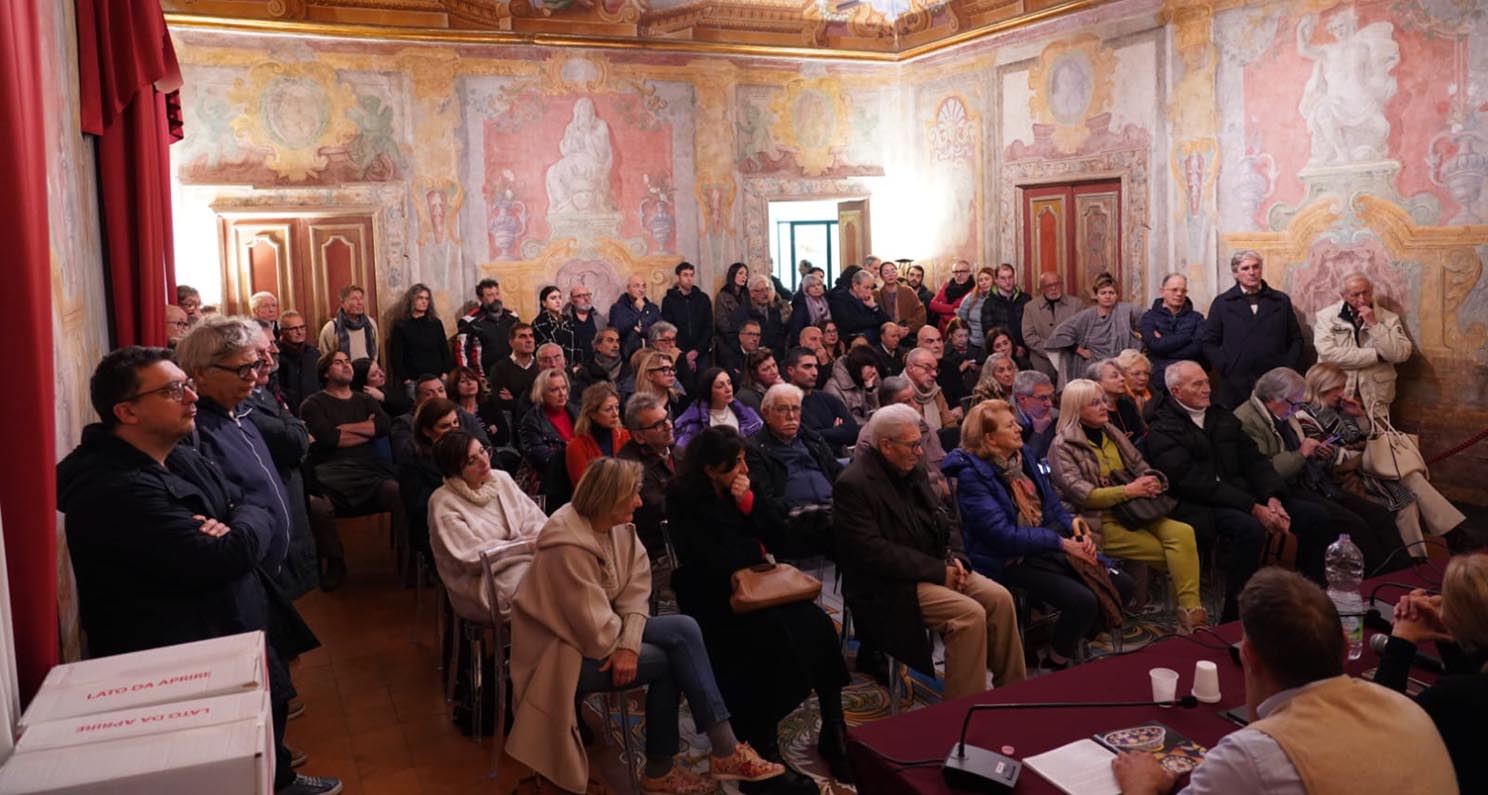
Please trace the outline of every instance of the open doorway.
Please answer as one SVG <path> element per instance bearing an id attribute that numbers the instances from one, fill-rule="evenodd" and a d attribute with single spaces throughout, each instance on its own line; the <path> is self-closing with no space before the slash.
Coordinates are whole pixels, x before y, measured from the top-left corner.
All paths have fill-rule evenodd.
<path id="1" fill-rule="evenodd" d="M 867 199 L 846 200 L 783 200 L 769 202 L 769 243 L 773 264 L 773 274 L 792 291 L 798 289 L 801 275 L 797 266 L 803 259 L 824 270 L 828 288 L 834 283 L 842 268 L 860 261 L 866 249 L 868 237 Z"/>

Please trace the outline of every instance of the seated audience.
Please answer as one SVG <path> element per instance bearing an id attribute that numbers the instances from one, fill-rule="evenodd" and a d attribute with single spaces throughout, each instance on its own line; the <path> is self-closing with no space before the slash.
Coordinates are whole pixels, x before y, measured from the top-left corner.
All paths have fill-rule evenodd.
<path id="1" fill-rule="evenodd" d="M 947 455 L 941 440 L 941 428 L 932 429 L 922 415 L 920 426 L 922 443 L 925 450 L 926 471 L 933 490 L 940 499 L 947 500 L 950 496 L 950 487 L 939 466 Z M 877 391 L 879 406 L 902 404 L 917 409 L 914 386 L 905 375 L 887 377 L 881 381 Z M 857 442 L 851 452 L 853 457 L 865 454 L 876 447 L 876 440 L 871 432 L 869 422 L 861 426 Z"/>
<path id="2" fill-rule="evenodd" d="M 559 467 L 566 467 L 565 456 L 566 446 L 573 438 L 579 409 L 569 402 L 570 388 L 567 373 L 561 370 L 551 369 L 542 371 L 534 382 L 531 397 L 532 406 L 523 416 L 518 425 L 519 447 L 531 471 L 543 476 Z"/>
<path id="3" fill-rule="evenodd" d="M 686 403 L 687 397 L 678 380 L 673 356 L 653 348 L 641 350 L 636 357 L 636 377 L 632 394 L 649 394 L 661 400 L 668 410 L 670 416 L 679 415 Z"/>
<path id="4" fill-rule="evenodd" d="M 565 449 L 565 464 L 570 483 L 577 483 L 590 461 L 603 456 L 614 456 L 631 438 L 621 423 L 619 395 L 609 384 L 599 383 L 586 388 L 583 393 L 577 418 L 573 425 L 573 434 Z"/>
<path id="5" fill-rule="evenodd" d="M 919 415 L 910 407 L 894 405 L 880 408 L 869 422 L 878 446 L 853 461 L 837 482 L 832 495 L 833 517 L 845 599 L 853 611 L 854 625 L 862 641 L 924 672 L 934 672 L 928 628 L 944 635 L 946 681 L 944 691 L 946 701 L 986 690 L 988 667 L 998 687 L 1023 680 L 1026 672 L 1013 598 L 1006 588 L 968 569 L 958 527 L 931 489 L 923 462 Z"/>
<path id="6" fill-rule="evenodd" d="M 1488 744 L 1488 725 L 1481 719 L 1488 709 L 1488 614 L 1488 555 L 1457 555 L 1447 564 L 1439 595 L 1430 595 L 1419 589 L 1400 599 L 1395 606 L 1391 635 L 1380 660 L 1375 683 L 1406 694 L 1410 672 L 1419 645 L 1433 640 L 1445 667 L 1445 674 L 1414 697 L 1416 702 L 1430 716 L 1451 757 L 1462 793 L 1488 792 L 1488 775 L 1477 756 Z"/>
<path id="7" fill-rule="evenodd" d="M 1084 377 L 1085 369 L 1093 362 L 1114 357 L 1123 350 L 1134 345 L 1139 338 L 1140 312 L 1134 305 L 1119 300 L 1120 292 L 1114 277 L 1107 273 L 1101 273 L 1094 281 L 1091 292 L 1096 301 L 1094 305 L 1080 311 L 1054 329 L 1045 343 L 1045 351 L 1059 350 L 1063 352 L 1064 377 L 1066 381 Z"/>
<path id="8" fill-rule="evenodd" d="M 1339 366 L 1348 374 L 1344 394 L 1363 405 L 1367 413 L 1388 415 L 1390 404 L 1394 401 L 1396 385 L 1396 365 L 1406 362 L 1412 354 L 1412 344 L 1399 316 L 1375 302 L 1373 285 L 1366 275 L 1356 272 L 1345 276 L 1340 293 L 1343 300 L 1319 310 L 1315 316 L 1314 339 L 1319 361 Z"/>
<path id="9" fill-rule="evenodd" d="M 842 339 L 837 323 L 829 318 L 816 325 L 822 330 L 822 345 L 830 360 L 829 364 L 847 353 L 847 343 Z"/>
<path id="10" fill-rule="evenodd" d="M 1222 623 L 1237 617 L 1239 592 L 1258 565 L 1268 534 L 1292 533 L 1297 541 L 1296 564 L 1299 570 L 1318 581 L 1323 581 L 1323 553 L 1338 533 L 1329 530 L 1326 512 L 1289 497 L 1284 483 L 1246 435 L 1232 413 L 1212 404 L 1208 375 L 1194 362 L 1175 362 L 1165 370 L 1166 392 L 1155 399 L 1151 413 L 1148 444 L 1150 462 L 1168 477 L 1171 494 L 1180 501 L 1175 517 L 1194 527 L 1201 549 L 1209 551 L 1218 537 L 1224 537 L 1230 549 Z"/>
<path id="11" fill-rule="evenodd" d="M 558 346 L 560 352 L 577 349 L 577 342 L 574 329 L 563 310 L 564 304 L 562 290 L 555 285 L 546 285 L 539 292 L 539 309 L 531 324 L 539 352 L 543 346 L 551 344 Z M 548 369 L 545 365 L 539 364 L 540 369 Z"/>
<path id="12" fill-rule="evenodd" d="M 1426 472 L 1413 472 L 1398 480 L 1376 478 L 1362 470 L 1362 450 L 1373 424 L 1359 402 L 1346 395 L 1347 373 L 1336 364 L 1319 363 L 1308 369 L 1306 376 L 1305 408 L 1298 410 L 1297 418 L 1304 434 L 1309 438 L 1331 443 L 1337 451 L 1326 467 L 1336 485 L 1353 494 L 1367 498 L 1391 510 L 1402 542 L 1412 557 L 1426 559 L 1423 531 L 1437 537 L 1444 537 L 1453 553 L 1467 551 L 1479 545 L 1463 524 L 1467 517 L 1430 484 Z"/>
<path id="13" fill-rule="evenodd" d="M 1086 379 L 1076 379 L 1066 386 L 1061 399 L 1061 413 L 1057 433 L 1048 454 L 1052 481 L 1069 508 L 1084 517 L 1100 550 L 1109 556 L 1144 563 L 1170 574 L 1178 606 L 1179 632 L 1186 634 L 1209 623 L 1200 595 L 1200 567 L 1193 527 L 1163 516 L 1138 526 L 1128 526 L 1111 509 L 1132 499 L 1157 497 L 1169 490 L 1165 475 L 1149 467 L 1136 448 L 1112 422 L 1102 386 Z M 1124 485 L 1115 478 L 1122 474 Z"/>
<path id="14" fill-rule="evenodd" d="M 982 349 L 986 358 L 998 355 L 1006 356 L 1013 360 L 1015 367 L 1015 371 L 1019 369 L 1029 369 L 1029 365 L 1025 358 L 1016 355 L 1017 346 L 1016 337 L 1010 329 L 999 326 L 994 326 L 987 329 Z"/>
<path id="15" fill-rule="evenodd" d="M 647 616 L 651 582 L 648 558 L 630 523 L 639 499 L 643 468 L 634 462 L 602 457 L 589 466 L 574 490 L 572 502 L 558 509 L 541 531 L 536 553 L 513 601 L 512 673 L 515 721 L 505 752 L 563 790 L 583 793 L 588 781 L 588 759 L 576 725 L 575 695 L 646 685 L 646 745 L 642 792 L 700 795 L 717 787 L 674 762 L 679 746 L 678 697 L 685 694 L 695 724 L 712 745 L 708 771 L 713 781 L 736 780 L 760 781 L 782 775 L 784 766 L 766 761 L 735 736 L 696 620 L 684 615 Z"/>
<path id="16" fill-rule="evenodd" d="M 880 326 L 878 341 L 871 346 L 877 359 L 879 372 L 885 376 L 902 374 L 904 366 L 903 353 L 900 349 L 900 345 L 905 335 L 904 328 L 897 323 L 890 321 Z"/>
<path id="17" fill-rule="evenodd" d="M 387 374 L 378 362 L 372 359 L 363 358 L 352 361 L 353 377 L 351 388 L 354 392 L 368 396 L 378 402 L 390 415 L 401 413 L 402 406 L 401 395 L 386 392 Z"/>
<path id="18" fill-rule="evenodd" d="M 570 367 L 570 377 L 574 377 L 591 359 L 593 352 L 593 341 L 599 331 L 609 326 L 608 318 L 593 305 L 593 291 L 580 281 L 574 281 L 569 290 L 569 301 L 563 310 L 564 317 L 572 333 L 572 346 L 565 345 L 564 351 Z"/>
<path id="19" fill-rule="evenodd" d="M 745 321 L 738 326 L 737 331 L 728 338 L 720 338 L 717 350 L 718 363 L 737 378 L 742 376 L 749 356 L 760 349 L 762 335 L 758 321 L 750 319 Z"/>
<path id="20" fill-rule="evenodd" d="M 587 354 L 586 362 L 579 369 L 574 379 L 575 387 L 580 390 L 597 383 L 607 383 L 618 390 L 618 385 L 632 376 L 631 368 L 625 358 L 621 356 L 620 334 L 616 329 L 605 327 L 596 332 L 592 340 L 592 348 Z"/>
<path id="21" fill-rule="evenodd" d="M 960 405 L 949 405 L 936 380 L 938 367 L 932 352 L 922 348 L 914 348 L 905 357 L 906 364 L 903 374 L 911 383 L 914 392 L 911 406 L 923 417 L 928 425 L 938 433 L 947 429 L 956 429 L 964 413 Z M 929 462 L 932 467 L 940 465 L 938 460 Z"/>
<path id="22" fill-rule="evenodd" d="M 179 341 L 185 334 L 190 327 L 190 323 L 184 310 L 174 305 L 166 305 L 164 315 L 165 330 L 168 348 L 174 349 Z"/>
<path id="23" fill-rule="evenodd" d="M 778 384 L 766 392 L 762 410 L 764 426 L 750 438 L 750 444 L 746 452 L 757 499 L 771 504 L 771 509 L 802 524 L 800 549 L 780 550 L 787 554 L 812 554 L 825 551 L 826 541 L 818 537 L 820 528 L 814 523 L 832 503 L 834 482 L 842 470 L 834 451 L 822 437 L 802 422 L 802 391 L 791 384 Z"/>
<path id="24" fill-rule="evenodd" d="M 445 476 L 435 457 L 435 448 L 439 440 L 452 431 L 459 430 L 458 409 L 453 402 L 441 397 L 434 397 L 423 402 L 415 414 L 413 455 L 399 459 L 398 470 L 399 488 L 408 520 L 409 544 L 414 552 L 424 555 L 430 554 L 429 502 L 432 494 L 442 485 Z M 478 441 L 474 442 L 484 448 L 488 444 Z"/>
<path id="25" fill-rule="evenodd" d="M 1165 276 L 1160 287 L 1161 295 L 1138 321 L 1143 346 L 1151 357 L 1151 380 L 1160 387 L 1163 383 L 1164 373 L 1168 366 L 1179 361 L 1190 360 L 1198 362 L 1204 361 L 1203 339 L 1204 315 L 1194 309 L 1188 294 L 1188 279 L 1180 273 L 1170 273 Z"/>
<path id="26" fill-rule="evenodd" d="M 859 346 L 849 351 L 846 355 L 837 358 L 823 391 L 836 397 L 845 405 L 856 423 L 864 424 L 878 406 L 877 391 L 880 374 L 877 358 L 868 346 Z"/>
<path id="27" fill-rule="evenodd" d="M 1025 370 L 1016 374 L 1011 392 L 1011 401 L 1021 430 L 1023 442 L 1035 462 L 1045 461 L 1057 429 L 1058 411 L 1053 405 L 1054 387 L 1049 376 L 1038 370 Z"/>
<path id="28" fill-rule="evenodd" d="M 366 358 L 375 360 L 379 358 L 379 333 L 376 321 L 365 313 L 365 293 L 360 286 L 352 284 L 342 287 L 339 292 L 340 306 L 334 317 L 324 324 L 317 339 L 317 345 L 322 352 L 337 351 L 347 354 L 351 361 Z"/>
<path id="29" fill-rule="evenodd" d="M 1085 378 L 1098 384 L 1101 388 L 1107 404 L 1111 424 L 1124 434 L 1139 450 L 1144 449 L 1147 432 L 1146 424 L 1136 403 L 1129 393 L 1126 378 L 1121 367 L 1113 357 L 1090 363 L 1085 372 Z"/>
<path id="30" fill-rule="evenodd" d="M 1345 638 L 1336 609 L 1321 588 L 1292 572 L 1271 568 L 1257 574 L 1241 594 L 1239 652 L 1245 676 L 1246 701 L 1254 722 L 1221 738 L 1193 772 L 1185 793 L 1350 793 L 1354 795 L 1392 795 L 1396 793 L 1458 793 L 1451 757 L 1426 712 L 1402 694 L 1344 673 Z M 1125 752 L 1111 761 L 1123 795 L 1163 795 L 1173 789 L 1177 776 L 1163 768 L 1152 752 Z"/>
<path id="31" fill-rule="evenodd" d="M 318 367 L 325 389 L 306 398 L 299 411 L 313 438 L 310 466 L 319 491 L 331 501 L 337 516 L 356 516 L 382 512 L 390 512 L 399 556 L 400 571 L 411 577 L 410 559 L 406 558 L 407 526 L 394 469 L 390 459 L 379 455 L 376 444 L 380 439 L 386 448 L 390 419 L 375 398 L 351 389 L 353 371 L 346 354 L 336 349 L 321 356 Z"/>
<path id="32" fill-rule="evenodd" d="M 702 373 L 697 381 L 698 393 L 691 404 L 676 419 L 676 445 L 678 450 L 683 450 L 692 439 L 705 428 L 722 425 L 736 428 L 744 437 L 752 436 L 763 424 L 758 413 L 735 398 L 731 378 L 727 371 L 720 367 L 712 367 Z"/>
<path id="33" fill-rule="evenodd" d="M 1364 555 L 1366 572 L 1371 574 L 1403 567 L 1410 563 L 1410 555 L 1401 553 L 1402 543 L 1389 510 L 1362 497 L 1347 492 L 1335 485 L 1324 468 L 1337 450 L 1325 440 L 1305 438 L 1295 413 L 1304 406 L 1306 384 L 1302 376 L 1289 368 L 1281 367 L 1266 372 L 1258 379 L 1249 400 L 1239 406 L 1234 413 L 1245 433 L 1255 445 L 1260 455 L 1268 460 L 1287 486 L 1289 495 L 1296 500 L 1309 502 L 1327 513 L 1330 525 L 1338 534 L 1347 533 Z"/>
<path id="34" fill-rule="evenodd" d="M 948 356 L 942 332 L 934 324 L 926 323 L 916 335 L 916 346 L 930 351 L 936 359 L 936 381 L 950 406 L 959 407 L 963 398 L 970 394 L 970 386 L 964 374 L 971 367 L 963 358 Z"/>
<path id="35" fill-rule="evenodd" d="M 764 393 L 771 387 L 783 381 L 775 356 L 769 349 L 759 349 L 751 352 L 745 361 L 741 377 L 742 386 L 735 393 L 736 398 L 744 404 L 758 411 Z"/>
<path id="36" fill-rule="evenodd" d="M 388 340 L 389 354 L 388 361 L 396 383 L 411 388 L 413 379 L 422 373 L 445 373 L 454 366 L 454 357 L 442 323 L 435 309 L 430 288 L 420 282 L 409 288 L 394 311 L 395 320 Z"/>
<path id="37" fill-rule="evenodd" d="M 1125 379 L 1125 395 L 1133 401 L 1139 417 L 1144 415 L 1146 407 L 1152 398 L 1151 382 L 1152 374 L 1152 364 L 1144 354 L 1133 348 L 1128 348 L 1118 355 L 1114 360 Z"/>
<path id="38" fill-rule="evenodd" d="M 764 275 L 756 275 L 749 278 L 747 295 L 734 314 L 733 322 L 734 328 L 741 328 L 746 321 L 753 320 L 758 324 L 761 332 L 760 346 L 774 352 L 778 356 L 784 355 L 787 327 L 781 308 L 784 303 L 778 300 L 770 278 Z"/>
<path id="39" fill-rule="evenodd" d="M 189 326 L 195 326 L 203 317 L 201 313 L 202 301 L 199 291 L 195 288 L 188 285 L 181 284 L 176 286 L 176 300 L 175 305 L 179 306 L 187 315 Z"/>
<path id="40" fill-rule="evenodd" d="M 423 404 L 435 398 L 448 399 L 444 380 L 438 375 L 425 373 L 414 378 L 414 403 L 412 412 L 393 418 L 390 423 L 389 436 L 395 462 L 402 462 L 417 455 L 418 438 L 415 429 L 416 414 Z M 511 442 L 510 431 L 504 424 L 484 424 L 482 419 L 462 406 L 460 401 L 454 401 L 459 428 L 475 437 L 485 445 L 503 446 Z M 469 368 L 457 367 L 450 377 L 457 379 L 461 389 L 467 393 L 474 392 L 470 385 L 481 386 Z M 474 396 L 462 397 L 465 405 L 475 405 Z"/>
<path id="41" fill-rule="evenodd" d="M 645 277 L 634 273 L 627 280 L 625 293 L 620 296 L 610 308 L 609 319 L 611 327 L 619 332 L 621 344 L 620 355 L 627 360 L 633 352 L 641 347 L 651 325 L 661 320 L 661 308 L 646 295 L 647 287 Z"/>
<path id="42" fill-rule="evenodd" d="M 819 434 L 836 451 L 855 443 L 858 435 L 858 426 L 844 403 L 833 394 L 817 389 L 819 365 L 814 353 L 808 348 L 796 347 L 789 351 L 785 360 L 785 373 L 787 381 L 802 391 L 802 423 Z"/>
<path id="43" fill-rule="evenodd" d="M 838 282 L 842 286 L 842 277 L 847 279 L 845 289 L 832 291 L 828 297 L 831 316 L 837 324 L 843 338 L 864 337 L 872 344 L 877 345 L 881 327 L 890 320 L 886 313 L 873 297 L 875 276 L 866 269 L 855 269 L 850 276 L 845 269 Z"/>
<path id="44" fill-rule="evenodd" d="M 980 362 L 984 356 L 984 348 L 988 327 L 984 326 L 982 308 L 994 291 L 996 272 L 993 268 L 984 266 L 975 271 L 975 287 L 967 293 L 956 308 L 956 315 L 966 326 L 970 335 L 970 343 L 976 359 Z"/>
<path id="45" fill-rule="evenodd" d="M 441 477 L 439 485 L 428 498 L 427 519 L 435 566 L 456 613 L 467 620 L 483 624 L 490 622 L 491 606 L 483 581 L 483 565 L 478 552 L 502 542 L 537 538 L 548 518 L 528 495 L 522 492 L 508 474 L 492 467 L 487 447 L 460 429 L 448 429 L 433 446 L 433 457 Z M 494 572 L 500 613 L 503 618 L 510 618 L 511 602 L 531 560 L 531 555 L 505 556 L 502 568 Z"/>
<path id="46" fill-rule="evenodd" d="M 826 286 L 823 278 L 809 273 L 802 279 L 800 288 L 792 299 L 792 308 L 789 325 L 788 344 L 794 345 L 798 343 L 802 330 L 809 326 L 819 327 L 825 322 L 831 320 L 831 312 L 826 296 Z"/>
<path id="47" fill-rule="evenodd" d="M 676 384 L 684 400 L 693 390 L 697 371 L 689 360 L 696 360 L 695 356 L 690 356 L 678 346 L 679 334 L 677 327 L 671 323 L 663 320 L 652 325 L 647 334 L 647 347 L 670 358 L 675 370 Z"/>
<path id="48" fill-rule="evenodd" d="M 662 401 L 649 393 L 637 393 L 626 402 L 624 423 L 632 438 L 617 453 L 618 458 L 636 461 L 645 468 L 640 493 L 642 505 L 637 509 L 634 522 L 641 539 L 653 560 L 664 553 L 664 540 L 660 524 L 667 516 L 666 494 L 677 468 L 677 458 L 680 448 L 674 444 L 673 424 Z"/>
<path id="49" fill-rule="evenodd" d="M 509 354 L 495 362 L 484 372 L 489 396 L 483 403 L 489 403 L 488 412 L 516 412 L 519 396 L 530 392 L 539 370 L 535 355 L 536 341 L 533 327 L 527 323 L 519 322 L 511 325 L 508 337 Z"/>
<path id="50" fill-rule="evenodd" d="M 971 394 L 973 404 L 993 399 L 1008 400 L 1019 369 L 1014 359 L 1007 352 L 991 353 L 981 367 L 980 374 Z"/>
<path id="51" fill-rule="evenodd" d="M 849 681 L 836 630 L 829 616 L 810 599 L 741 614 L 730 609 L 731 579 L 735 571 L 768 562 L 767 556 L 788 549 L 786 517 L 774 501 L 757 499 L 745 456 L 746 441 L 731 427 L 705 429 L 688 449 L 681 469 L 667 496 L 667 514 L 681 566 L 672 579 L 681 611 L 698 621 L 726 704 L 739 734 L 766 759 L 780 760 L 778 724 L 814 690 L 823 716 L 818 747 L 836 780 L 852 783 L 847 757 L 841 691 Z M 793 783 L 816 789 L 816 784 L 788 769 L 784 777 L 768 782 L 769 792 L 784 792 Z M 764 791 L 764 787 L 740 785 L 744 793 Z"/>
<path id="52" fill-rule="evenodd" d="M 58 507 L 64 513 L 69 553 L 77 586 L 79 617 L 91 657 L 100 657 L 268 629 L 269 599 L 257 569 L 274 543 L 276 520 L 259 504 L 242 501 L 240 489 L 192 447 L 178 443 L 194 432 L 197 395 L 188 376 L 172 362 L 169 349 L 132 346 L 110 352 L 95 369 L 90 382 L 91 402 L 101 421 L 85 428 L 80 444 L 57 465 Z M 287 667 L 272 644 L 268 662 L 275 749 L 275 791 L 330 794 L 341 789 L 339 780 L 296 775 L 283 740 L 289 700 L 295 695 Z M 141 587 L 141 573 L 149 573 L 149 587 Z"/>
<path id="53" fill-rule="evenodd" d="M 1092 637 L 1103 629 L 1120 631 L 1123 608 L 1135 587 L 1130 577 L 1116 571 L 1099 558 L 1094 537 L 1074 534 L 1074 517 L 1065 509 L 1038 464 L 1025 447 L 1011 405 L 998 399 L 975 404 L 961 428 L 961 446 L 950 453 L 941 467 L 945 475 L 956 479 L 956 492 L 966 553 L 974 571 L 998 582 L 1025 590 L 1033 597 L 1059 610 L 1045 666 L 1058 670 L 1069 666 L 1078 652 L 1079 640 Z"/>
<path id="54" fill-rule="evenodd" d="M 1054 382 L 1060 378 L 1060 373 L 1046 349 L 1046 343 L 1057 327 L 1083 309 L 1085 303 L 1076 296 L 1065 294 L 1063 277 L 1054 271 L 1042 271 L 1037 279 L 1040 297 L 1031 299 L 1024 307 L 1021 330 L 1028 352 L 1030 368 L 1043 373 Z"/>
<path id="55" fill-rule="evenodd" d="M 322 352 L 314 346 L 307 343 L 308 329 L 305 320 L 299 312 L 292 310 L 281 314 L 279 347 L 281 351 L 279 381 L 285 400 L 293 414 L 299 417 L 299 409 L 304 399 L 321 389 L 317 364 Z"/>
<path id="56" fill-rule="evenodd" d="M 835 358 L 829 352 L 824 342 L 824 333 L 818 326 L 808 326 L 801 331 L 797 346 L 805 348 L 812 351 L 816 359 L 818 376 L 814 388 L 819 389 L 824 388 L 831 375 L 831 369 Z"/>
<path id="57" fill-rule="evenodd" d="M 965 260 L 958 260 L 952 265 L 951 276 L 927 304 L 927 308 L 936 323 L 943 331 L 956 316 L 959 305 L 964 298 L 975 286 L 971 276 L 972 270 L 971 264 Z"/>
<path id="58" fill-rule="evenodd" d="M 878 274 L 881 286 L 874 293 L 875 300 L 884 310 L 891 320 L 897 323 L 910 335 L 915 335 L 926 322 L 927 310 L 913 289 L 900 284 L 896 262 L 886 260 L 878 264 Z"/>

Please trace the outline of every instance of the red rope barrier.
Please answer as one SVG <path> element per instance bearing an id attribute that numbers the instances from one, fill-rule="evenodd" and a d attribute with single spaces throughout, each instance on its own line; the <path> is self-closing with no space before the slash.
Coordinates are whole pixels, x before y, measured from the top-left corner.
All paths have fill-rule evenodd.
<path id="1" fill-rule="evenodd" d="M 1471 447 L 1481 441 L 1488 439 L 1488 429 L 1487 427 L 1465 441 L 1443 452 L 1436 455 L 1427 461 L 1428 466 L 1433 465 L 1443 460 Z"/>

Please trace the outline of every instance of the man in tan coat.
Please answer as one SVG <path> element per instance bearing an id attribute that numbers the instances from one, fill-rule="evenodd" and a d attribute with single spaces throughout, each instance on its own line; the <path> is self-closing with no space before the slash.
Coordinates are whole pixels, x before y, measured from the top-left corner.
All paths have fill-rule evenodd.
<path id="1" fill-rule="evenodd" d="M 1386 415 L 1395 396 L 1396 378 L 1395 366 L 1408 360 L 1412 352 L 1412 343 L 1406 334 L 1399 316 L 1375 304 L 1372 283 L 1363 273 L 1354 273 L 1345 277 L 1341 291 L 1342 301 L 1319 310 L 1314 327 L 1314 341 L 1320 361 L 1339 365 L 1348 375 L 1346 395 L 1357 398 L 1368 411 L 1376 404 Z"/>
<path id="2" fill-rule="evenodd" d="M 874 294 L 875 300 L 894 321 L 904 328 L 907 334 L 914 336 L 926 321 L 927 309 L 912 289 L 899 282 L 896 262 L 886 261 L 879 265 L 879 275 L 883 284 Z"/>

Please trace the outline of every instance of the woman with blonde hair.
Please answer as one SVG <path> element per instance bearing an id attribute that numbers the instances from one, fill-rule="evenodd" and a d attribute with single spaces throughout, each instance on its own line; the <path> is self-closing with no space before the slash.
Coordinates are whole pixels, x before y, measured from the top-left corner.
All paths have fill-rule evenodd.
<path id="1" fill-rule="evenodd" d="M 650 568 L 646 550 L 637 537 L 632 521 L 644 472 L 640 463 L 602 456 L 589 463 L 575 487 L 572 501 L 557 510 L 540 532 L 536 552 L 512 602 L 512 673 L 515 724 L 505 749 L 514 758 L 565 791 L 584 793 L 588 782 L 588 759 L 577 728 L 574 695 L 646 685 L 646 750 L 641 792 L 699 795 L 716 791 L 719 780 L 759 781 L 782 775 L 784 766 L 766 761 L 736 739 L 696 620 L 680 615 L 649 617 Z M 712 751 L 707 779 L 677 765 L 679 694 L 686 697 L 696 726 L 708 736 Z"/>
<path id="2" fill-rule="evenodd" d="M 1375 682 L 1405 694 L 1418 644 L 1434 640 L 1446 673 L 1415 697 L 1416 703 L 1430 715 L 1452 759 L 1461 793 L 1488 793 L 1488 770 L 1481 762 L 1482 749 L 1488 748 L 1488 723 L 1482 719 L 1488 712 L 1488 555 L 1459 555 L 1450 560 L 1443 576 L 1440 596 L 1418 589 L 1396 602 L 1391 636 L 1382 652 Z"/>
<path id="3" fill-rule="evenodd" d="M 1146 406 L 1152 397 L 1151 384 L 1153 373 L 1153 365 L 1146 355 L 1134 348 L 1127 348 L 1114 358 L 1114 362 L 1120 369 L 1125 379 L 1125 393 L 1133 402 L 1140 416 L 1145 410 Z"/>
<path id="4" fill-rule="evenodd" d="M 982 366 L 980 375 L 972 391 L 972 400 L 973 404 L 992 399 L 1012 401 L 1012 387 L 1018 371 L 1018 366 L 1011 356 L 1005 353 L 993 353 Z"/>
<path id="5" fill-rule="evenodd" d="M 1412 473 L 1399 480 L 1386 480 L 1373 477 L 1362 470 L 1363 447 L 1369 436 L 1372 424 L 1362 405 L 1346 394 L 1347 373 L 1335 364 L 1318 362 L 1305 375 L 1304 405 L 1295 415 L 1305 437 L 1333 445 L 1335 453 L 1324 465 L 1336 484 L 1346 491 L 1380 504 L 1392 511 L 1395 525 L 1410 555 L 1423 561 L 1427 556 L 1424 533 L 1444 538 L 1455 552 L 1471 545 L 1467 530 L 1461 526 L 1467 517 L 1430 484 L 1425 472 Z"/>
<path id="6" fill-rule="evenodd" d="M 1049 453 L 1052 482 L 1068 507 L 1085 517 L 1103 552 L 1113 557 L 1145 563 L 1171 575 L 1179 608 L 1179 631 L 1186 634 L 1209 623 L 1200 599 L 1199 564 L 1194 530 L 1190 525 L 1161 516 L 1137 526 L 1128 526 L 1111 510 L 1133 499 L 1161 497 L 1167 489 L 1166 477 L 1148 465 L 1124 433 L 1112 425 L 1104 388 L 1089 379 L 1075 379 L 1064 388 L 1058 425 Z"/>
<path id="7" fill-rule="evenodd" d="M 631 438 L 621 421 L 620 400 L 615 388 L 607 382 L 600 382 L 587 387 L 582 394 L 579 412 L 573 427 L 573 437 L 564 450 L 566 468 L 571 482 L 577 483 L 591 460 L 604 456 L 614 456 Z"/>
<path id="8" fill-rule="evenodd" d="M 1074 517 L 1065 509 L 1030 450 L 1023 445 L 1021 430 L 1011 405 L 1003 400 L 985 400 L 972 407 L 961 427 L 961 445 L 947 455 L 941 467 L 946 476 L 957 479 L 956 499 L 960 510 L 965 550 L 976 571 L 1001 583 L 1025 589 L 1034 597 L 1060 610 L 1044 665 L 1056 669 L 1067 667 L 1076 653 L 1080 639 L 1090 636 L 1102 626 L 1110 628 L 1120 625 L 1122 608 L 1134 589 L 1130 576 L 1108 576 L 1114 591 L 1102 585 L 1098 576 L 1093 585 L 1076 568 L 1076 561 L 1105 569 L 1092 538 L 1074 534 Z"/>
<path id="9" fill-rule="evenodd" d="M 678 417 L 686 394 L 677 379 L 674 358 L 670 355 L 651 348 L 640 349 L 639 355 L 635 357 L 635 387 L 633 393 L 647 393 L 657 397 L 668 410 L 668 416 Z"/>

